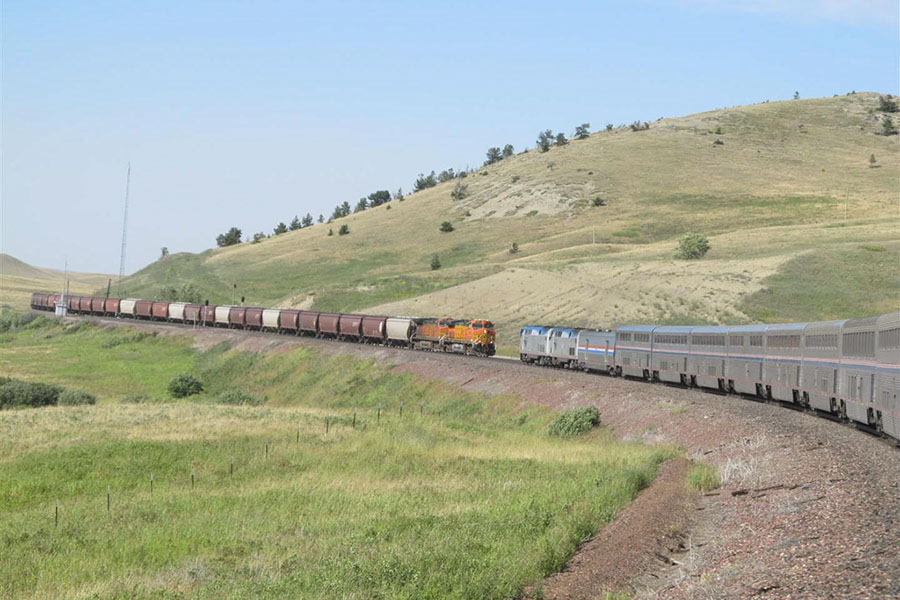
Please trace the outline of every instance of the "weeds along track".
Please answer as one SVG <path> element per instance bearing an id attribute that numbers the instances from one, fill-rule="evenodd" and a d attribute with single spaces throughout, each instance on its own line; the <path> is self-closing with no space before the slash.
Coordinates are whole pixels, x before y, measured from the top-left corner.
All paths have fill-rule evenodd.
<path id="1" fill-rule="evenodd" d="M 110 322 L 147 327 L 159 327 L 176 331 L 215 332 L 236 334 L 244 338 L 261 340 L 276 339 L 283 341 L 295 340 L 301 342 L 328 347 L 345 348 L 349 347 L 375 349 L 390 349 L 395 352 L 403 352 L 413 350 L 363 342 L 352 342 L 298 335 L 240 329 L 229 329 L 196 325 L 189 325 L 168 321 L 158 321 L 91 315 L 70 315 L 64 318 L 101 323 Z M 766 399 L 751 395 L 734 392 L 727 393 L 710 389 L 657 381 L 651 382 L 638 378 L 624 377 L 625 380 L 660 386 L 703 392 L 711 396 L 733 396 L 747 401 L 778 406 L 786 410 L 809 414 L 868 434 L 900 450 L 900 441 L 879 432 L 858 422 L 839 417 L 816 409 L 803 407 L 789 402 L 776 399 Z M 502 365 L 506 368 L 515 368 L 527 370 L 540 370 L 561 374 L 574 372 L 570 370 L 523 363 L 513 357 L 497 356 L 491 357 L 434 351 L 438 355 L 454 360 L 487 362 L 493 365 Z M 611 379 L 616 376 L 592 371 L 589 376 L 598 379 Z"/>

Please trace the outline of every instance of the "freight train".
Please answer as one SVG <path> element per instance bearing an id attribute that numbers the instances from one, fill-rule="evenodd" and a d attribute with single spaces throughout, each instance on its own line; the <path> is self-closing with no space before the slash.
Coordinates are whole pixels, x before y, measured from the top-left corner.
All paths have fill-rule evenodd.
<path id="1" fill-rule="evenodd" d="M 467 319 L 394 317 L 320 312 L 303 310 L 153 301 L 148 300 L 66 296 L 63 302 L 69 314 L 130 318 L 138 320 L 161 321 L 201 326 L 262 331 L 336 339 L 342 341 L 370 343 L 481 356 L 493 356 L 495 352 L 495 330 L 491 321 L 484 319 Z M 53 311 L 62 299 L 61 295 L 33 293 L 31 303 L 32 309 Z"/>
<path id="2" fill-rule="evenodd" d="M 880 316 L 840 321 L 729 327 L 622 326 L 614 331 L 585 328 L 526 326 L 519 331 L 519 356 L 523 363 L 671 383 L 722 393 L 730 393 L 786 403 L 857 424 L 900 441 L 900 312 Z M 489 357 L 495 354 L 495 326 L 486 319 L 461 320 L 381 316 L 142 300 L 67 296 L 64 301 L 68 313 L 272 332 Z M 61 299 L 60 295 L 35 293 L 30 304 L 34 310 L 53 311 Z"/>

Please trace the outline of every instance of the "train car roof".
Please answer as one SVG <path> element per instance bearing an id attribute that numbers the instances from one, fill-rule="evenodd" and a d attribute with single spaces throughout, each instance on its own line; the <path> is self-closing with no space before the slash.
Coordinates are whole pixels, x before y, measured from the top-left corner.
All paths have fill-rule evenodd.
<path id="1" fill-rule="evenodd" d="M 693 330 L 698 328 L 688 326 L 660 326 L 653 329 L 654 333 L 689 333 Z"/>
<path id="2" fill-rule="evenodd" d="M 766 332 L 773 333 L 771 332 L 790 331 L 798 331 L 803 330 L 807 323 L 791 323 L 787 324 L 783 324 L 769 325 Z"/>
<path id="3" fill-rule="evenodd" d="M 642 325 L 629 325 L 625 326 L 619 326 L 615 331 L 634 332 L 652 332 L 655 328 L 654 326 Z"/>
<path id="4" fill-rule="evenodd" d="M 727 334 L 730 328 L 721 326 L 700 326 L 691 328 L 691 333 L 704 333 L 723 334 Z"/>
<path id="5" fill-rule="evenodd" d="M 731 333 L 764 333 L 768 329 L 768 325 L 745 325 L 741 326 L 735 326 L 727 327 L 727 330 Z"/>

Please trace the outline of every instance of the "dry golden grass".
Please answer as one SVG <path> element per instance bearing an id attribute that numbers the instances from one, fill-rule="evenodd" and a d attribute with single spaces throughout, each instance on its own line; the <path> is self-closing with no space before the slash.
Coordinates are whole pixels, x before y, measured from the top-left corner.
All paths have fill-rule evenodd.
<path id="1" fill-rule="evenodd" d="M 34 291 L 58 292 L 62 289 L 64 278 L 64 273 L 50 269 L 44 269 L 33 267 L 7 254 L 0 254 L 0 307 L 7 307 L 22 311 L 29 307 L 31 296 Z M 101 287 L 105 287 L 110 276 L 101 274 L 79 273 L 69 273 L 70 290 L 72 294 L 90 294 Z"/>
<path id="2" fill-rule="evenodd" d="M 292 232 L 254 244 L 215 249 L 199 255 L 175 255 L 159 261 L 127 280 L 128 293 L 153 297 L 162 285 L 191 279 L 213 303 L 230 301 L 232 280 L 252 304 L 314 307 L 324 310 L 415 313 L 421 315 L 486 316 L 508 331 L 501 338 L 508 342 L 522 323 L 537 320 L 609 327 L 621 321 L 685 320 L 735 323 L 756 318 L 743 307 L 744 299 L 769 286 L 772 277 L 790 261 L 860 244 L 882 244 L 900 240 L 900 136 L 880 136 L 876 94 L 862 93 L 840 97 L 757 104 L 656 121 L 647 132 L 620 128 L 541 153 L 533 150 L 480 169 L 463 180 L 469 194 L 464 200 L 451 199 L 452 181 L 327 225 Z M 713 249 L 703 262 L 677 263 L 671 259 L 677 236 L 691 230 L 710 236 Z M 842 317 L 824 305 L 808 314 L 808 319 Z M 325 235 L 342 223 L 350 226 L 349 236 Z M 431 272 L 430 258 L 437 252 L 444 267 Z M 887 296 L 898 295 L 896 284 L 875 290 Z M 452 234 L 437 231 L 445 219 L 456 226 Z M 795 312 L 767 306 L 776 319 Z M 869 168 L 869 155 L 877 156 L 878 168 Z M 519 243 L 520 253 L 508 252 L 513 241 Z M 599 196 L 607 205 L 592 206 Z"/>

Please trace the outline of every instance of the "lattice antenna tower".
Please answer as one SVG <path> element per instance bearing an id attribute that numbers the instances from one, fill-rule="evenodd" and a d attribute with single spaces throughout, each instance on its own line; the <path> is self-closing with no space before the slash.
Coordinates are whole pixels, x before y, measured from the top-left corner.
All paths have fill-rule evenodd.
<path id="1" fill-rule="evenodd" d="M 120 260 L 119 278 L 117 284 L 117 295 L 121 296 L 121 281 L 124 276 L 126 250 L 127 232 L 128 210 L 130 186 L 130 174 L 131 168 L 129 161 L 128 166 L 126 180 L 125 201 L 123 221 L 123 225 Z"/>

